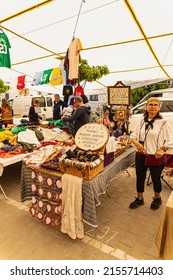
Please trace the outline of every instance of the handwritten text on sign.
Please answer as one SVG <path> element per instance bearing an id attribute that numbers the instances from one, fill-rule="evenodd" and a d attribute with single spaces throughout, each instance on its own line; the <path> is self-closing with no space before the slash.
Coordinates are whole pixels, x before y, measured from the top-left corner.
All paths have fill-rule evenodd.
<path id="1" fill-rule="evenodd" d="M 109 134 L 107 128 L 103 125 L 94 123 L 90 123 L 81 127 L 77 132 L 75 138 L 75 142 L 78 148 L 79 148 L 83 150 L 92 150 L 92 151 L 101 149 L 106 143 L 109 137 Z"/>
<path id="2" fill-rule="evenodd" d="M 113 105 L 129 105 L 129 88 L 120 87 L 118 88 L 109 88 L 109 103 Z"/>

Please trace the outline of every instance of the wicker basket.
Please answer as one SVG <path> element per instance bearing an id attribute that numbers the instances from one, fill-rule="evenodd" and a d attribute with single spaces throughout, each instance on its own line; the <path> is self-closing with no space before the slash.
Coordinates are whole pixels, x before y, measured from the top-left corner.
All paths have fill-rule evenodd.
<path id="1" fill-rule="evenodd" d="M 65 158 L 59 160 L 59 165 L 61 173 L 65 173 L 80 177 L 87 180 L 91 180 L 101 172 L 103 171 L 104 167 L 104 157 L 105 146 L 109 138 L 109 131 L 104 125 L 95 123 L 89 123 L 87 124 L 82 126 L 77 132 L 75 136 L 75 141 L 76 145 L 81 151 L 85 151 L 90 150 L 98 155 L 103 157 L 100 157 L 100 162 L 89 162 L 89 161 L 82 165 L 79 164 L 82 162 L 74 161 L 69 161 L 68 164 L 65 162 Z M 92 164 L 95 163 L 94 165 Z"/>
<path id="2" fill-rule="evenodd" d="M 70 174 L 75 176 L 80 177 L 87 180 L 91 180 L 101 172 L 102 172 L 104 168 L 104 163 L 102 159 L 101 162 L 97 167 L 93 168 L 91 168 L 91 164 L 88 162 L 86 165 L 85 169 L 78 169 L 77 167 L 73 166 L 68 166 L 63 163 L 63 161 L 60 161 L 59 163 L 60 167 L 60 171 L 63 173 Z"/>

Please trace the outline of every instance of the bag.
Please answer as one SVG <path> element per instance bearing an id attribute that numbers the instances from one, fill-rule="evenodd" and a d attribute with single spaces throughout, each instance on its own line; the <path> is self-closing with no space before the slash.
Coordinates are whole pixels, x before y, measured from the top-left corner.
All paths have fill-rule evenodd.
<path id="1" fill-rule="evenodd" d="M 156 159 L 154 155 L 150 154 L 147 154 L 145 157 L 145 166 L 160 166 L 165 163 L 166 163 L 166 157 L 165 153 L 161 158 Z"/>

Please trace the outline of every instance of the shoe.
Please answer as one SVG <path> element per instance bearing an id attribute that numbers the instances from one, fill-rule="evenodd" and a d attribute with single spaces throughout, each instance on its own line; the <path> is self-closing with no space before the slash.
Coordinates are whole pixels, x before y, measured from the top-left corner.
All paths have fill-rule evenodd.
<path id="1" fill-rule="evenodd" d="M 161 197 L 154 197 L 150 207 L 152 210 L 156 210 L 159 209 L 162 203 Z"/>
<path id="2" fill-rule="evenodd" d="M 132 202 L 129 206 L 130 209 L 135 209 L 139 207 L 140 206 L 144 205 L 144 201 L 142 197 L 142 199 L 136 198 L 135 201 Z"/>

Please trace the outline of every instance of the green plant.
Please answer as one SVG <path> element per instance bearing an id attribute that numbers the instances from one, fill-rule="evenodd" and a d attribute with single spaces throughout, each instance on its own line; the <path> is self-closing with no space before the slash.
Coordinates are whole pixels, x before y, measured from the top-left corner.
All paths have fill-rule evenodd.
<path id="1" fill-rule="evenodd" d="M 146 86 L 134 89 L 131 90 L 131 105 L 134 106 L 147 94 L 152 91 L 160 89 L 164 89 L 168 87 L 167 83 L 165 82 L 161 82 L 159 83 L 153 84 Z"/>
<path id="2" fill-rule="evenodd" d="M 86 80 L 84 81 L 91 82 L 95 81 L 101 78 L 102 76 L 107 75 L 109 74 L 109 70 L 107 66 L 106 65 L 102 66 L 89 66 L 87 60 L 83 59 L 80 58 L 79 65 L 79 80 L 80 82 Z"/>
<path id="3" fill-rule="evenodd" d="M 0 94 L 3 93 L 4 93 L 8 90 L 9 90 L 10 87 L 5 85 L 3 80 L 1 78 L 0 80 Z"/>

